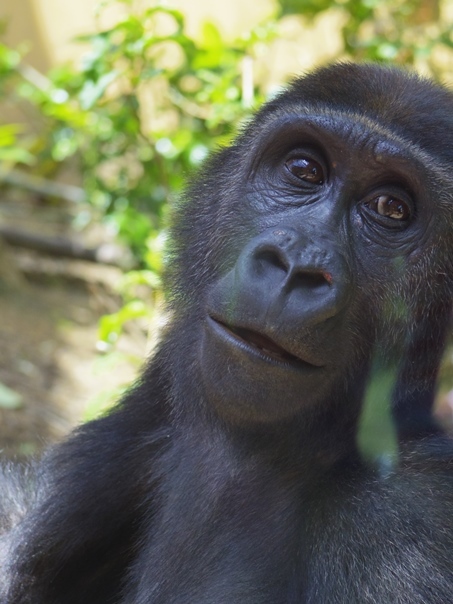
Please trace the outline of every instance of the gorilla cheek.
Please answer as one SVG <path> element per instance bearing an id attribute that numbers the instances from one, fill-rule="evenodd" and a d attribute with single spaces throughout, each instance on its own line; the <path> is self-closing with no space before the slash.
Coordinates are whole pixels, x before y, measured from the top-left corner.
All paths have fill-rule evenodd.
<path id="1" fill-rule="evenodd" d="M 248 346 L 235 340 L 234 335 L 225 333 L 219 325 L 208 319 L 204 325 L 199 354 L 199 360 L 202 380 L 208 402 L 224 418 L 235 423 L 244 422 L 269 423 L 283 421 L 312 406 L 325 392 L 327 376 L 325 368 L 310 366 L 298 368 L 269 358 Z"/>

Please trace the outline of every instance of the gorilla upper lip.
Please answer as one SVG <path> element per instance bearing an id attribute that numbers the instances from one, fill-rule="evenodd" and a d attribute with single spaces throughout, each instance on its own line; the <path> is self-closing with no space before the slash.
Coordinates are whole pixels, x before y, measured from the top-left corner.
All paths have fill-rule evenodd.
<path id="1" fill-rule="evenodd" d="M 238 339 L 261 354 L 261 356 L 289 364 L 307 367 L 320 367 L 297 356 L 287 350 L 278 344 L 266 335 L 248 328 L 228 324 L 221 320 L 211 316 L 210 318 L 224 329 L 234 336 L 235 339 Z"/>

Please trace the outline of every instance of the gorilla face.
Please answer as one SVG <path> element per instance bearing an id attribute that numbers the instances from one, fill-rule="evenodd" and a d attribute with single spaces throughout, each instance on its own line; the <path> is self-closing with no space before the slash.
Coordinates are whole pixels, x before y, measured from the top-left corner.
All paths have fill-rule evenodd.
<path id="1" fill-rule="evenodd" d="M 442 171 L 425 151 L 373 120 L 340 114 L 315 114 L 291 106 L 284 117 L 272 115 L 251 142 L 239 166 L 232 167 L 236 183 L 224 208 L 220 202 L 219 220 L 226 225 L 233 220 L 243 228 L 240 236 L 226 237 L 221 246 L 232 263 L 209 285 L 199 354 L 202 379 L 209 398 L 221 414 L 234 419 L 269 422 L 287 419 L 344 390 L 345 377 L 365 370 L 378 334 L 382 340 L 407 340 L 416 310 L 424 301 L 425 260 L 431 256 L 438 237 L 448 240 L 451 227 L 445 219 L 436 192 L 442 181 Z M 438 252 L 439 264 L 450 262 Z M 437 296 L 446 296 L 441 283 Z"/>

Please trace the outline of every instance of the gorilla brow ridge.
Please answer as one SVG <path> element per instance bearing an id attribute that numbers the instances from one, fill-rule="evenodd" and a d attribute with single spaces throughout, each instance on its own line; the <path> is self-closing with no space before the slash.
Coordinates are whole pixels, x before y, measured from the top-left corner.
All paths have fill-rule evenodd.
<path id="1" fill-rule="evenodd" d="M 328 108 L 323 106 L 305 105 L 300 105 L 300 118 L 306 120 L 311 118 L 328 117 L 333 121 L 341 119 L 355 125 L 359 124 L 363 126 L 379 138 L 384 138 L 405 148 L 409 148 L 413 157 L 422 164 L 429 165 L 429 170 L 433 173 L 434 179 L 444 186 L 453 187 L 453 177 L 450 163 L 430 153 L 417 143 L 409 138 L 402 136 L 397 132 L 380 124 L 378 120 L 360 113 Z M 261 136 L 266 133 L 266 125 L 269 130 L 273 130 L 279 120 L 283 126 L 284 118 L 297 118 L 299 114 L 292 109 L 283 108 L 276 110 L 265 116 L 266 124 L 262 126 Z M 258 117 L 264 117 L 258 113 Z"/>

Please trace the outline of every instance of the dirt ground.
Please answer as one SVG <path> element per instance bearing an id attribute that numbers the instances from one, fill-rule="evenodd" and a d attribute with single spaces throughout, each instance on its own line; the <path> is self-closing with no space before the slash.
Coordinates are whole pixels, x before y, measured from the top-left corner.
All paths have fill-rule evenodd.
<path id="1" fill-rule="evenodd" d="M 136 333 L 122 338 L 114 357 L 102 355 L 96 348 L 99 317 L 117 309 L 119 304 L 114 291 L 115 282 L 119 277 L 119 269 L 77 261 L 52 259 L 14 250 L 1 246 L 0 251 L 0 384 L 7 387 L 19 396 L 13 409 L 0 397 L 0 448 L 3 456 L 19 456 L 39 453 L 43 448 L 60 439 L 76 426 L 99 401 L 117 396 L 120 388 L 133 380 L 145 355 L 146 336 Z"/>

